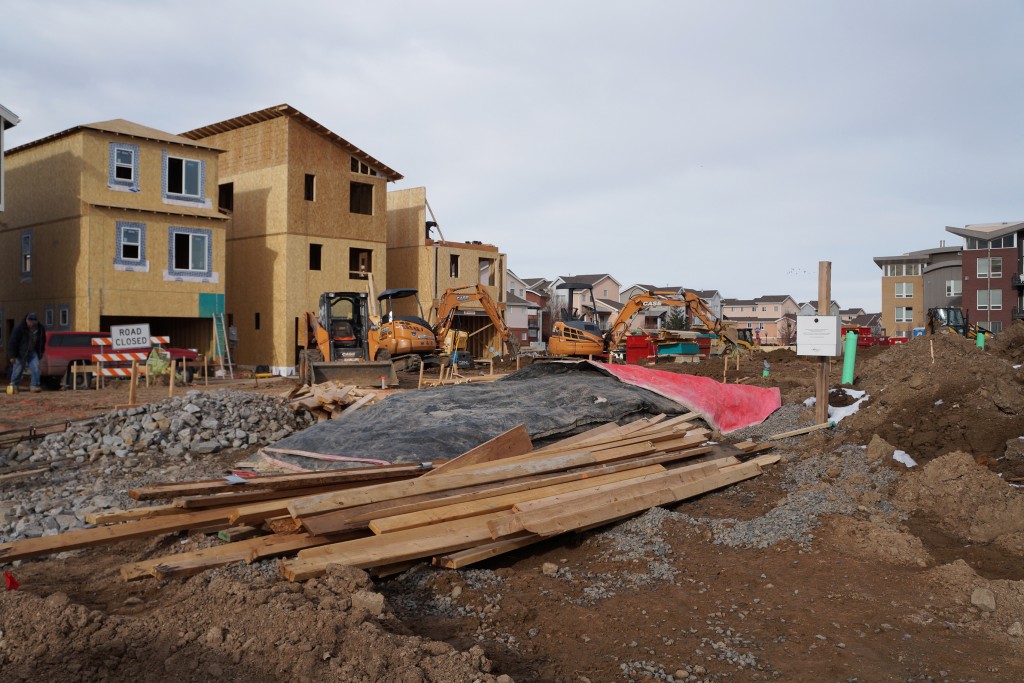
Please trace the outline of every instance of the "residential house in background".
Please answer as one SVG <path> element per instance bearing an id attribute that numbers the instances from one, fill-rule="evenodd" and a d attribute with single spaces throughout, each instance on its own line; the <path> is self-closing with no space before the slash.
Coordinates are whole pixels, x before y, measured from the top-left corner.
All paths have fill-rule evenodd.
<path id="1" fill-rule="evenodd" d="M 541 342 L 540 333 L 544 315 L 544 307 L 539 295 L 532 291 L 529 284 L 510 269 L 506 269 L 507 285 L 506 303 L 507 317 L 506 322 L 516 335 L 522 346 L 537 342 Z"/>
<path id="2" fill-rule="evenodd" d="M 803 316 L 818 315 L 818 300 L 812 300 L 810 301 L 799 304 L 799 310 L 798 315 Z M 833 316 L 841 317 L 841 309 L 838 303 L 834 300 L 830 301 L 828 315 Z"/>
<path id="3" fill-rule="evenodd" d="M 598 323 L 603 330 L 608 328 L 621 309 L 619 298 L 621 284 L 608 273 L 595 274 L 571 275 L 561 276 L 553 281 L 549 288 L 553 309 L 557 320 L 561 320 L 567 311 L 575 311 L 577 315 L 597 313 Z M 587 291 L 574 291 L 572 302 L 568 302 L 567 290 L 558 290 L 557 286 L 564 283 L 578 283 L 588 285 L 593 289 L 593 300 Z"/>
<path id="4" fill-rule="evenodd" d="M 960 247 L 941 247 L 914 251 L 898 255 L 875 257 L 874 262 L 882 269 L 882 326 L 886 334 L 895 337 L 910 337 L 914 329 L 924 327 L 928 309 L 945 306 L 960 306 L 962 301 L 961 292 L 962 288 Z"/>
<path id="5" fill-rule="evenodd" d="M 967 225 L 963 228 L 947 226 L 946 231 L 964 238 L 962 250 L 962 302 L 970 322 L 975 323 L 995 333 L 999 333 L 1014 320 L 1024 319 L 1024 306 L 1021 299 L 1024 286 L 1022 278 L 1022 239 L 1024 235 L 1024 222 L 1009 222 Z"/>
<path id="6" fill-rule="evenodd" d="M 485 287 L 500 311 L 505 314 L 507 284 L 506 257 L 496 246 L 476 241 L 459 242 L 444 239 L 437 224 L 430 217 L 425 187 L 388 192 L 387 200 L 387 236 L 388 288 L 417 288 L 424 308 L 424 318 L 436 323 L 432 316 L 441 297 L 448 288 L 481 285 Z M 502 354 L 502 341 L 479 302 L 467 302 L 456 314 L 455 328 L 469 333 L 468 350 L 474 357 L 487 358 Z M 414 305 L 410 298 L 398 303 L 397 312 L 406 315 L 420 315 L 409 307 Z"/>
<path id="7" fill-rule="evenodd" d="M 763 345 L 789 345 L 795 340 L 796 328 L 796 316 L 799 311 L 799 304 L 789 295 L 767 295 L 748 300 L 736 299 L 722 299 L 723 316 L 727 319 L 736 323 L 738 327 L 751 329 Z"/>
<path id="8" fill-rule="evenodd" d="M 851 308 L 847 309 L 841 309 L 839 312 L 839 316 L 843 324 L 851 324 L 854 319 L 865 314 L 865 310 L 862 308 Z"/>
<path id="9" fill-rule="evenodd" d="M 0 106 L 0 219 L 4 210 L 5 197 L 4 168 L 4 154 L 5 146 L 4 139 L 6 130 L 13 127 L 19 123 L 20 119 L 12 112 L 1 104 Z"/>
<path id="10" fill-rule="evenodd" d="M 35 311 L 50 330 L 108 331 L 111 325 L 149 323 L 153 335 L 170 336 L 172 345 L 209 351 L 213 333 L 212 314 L 224 310 L 226 217 L 216 209 L 219 147 L 119 119 L 74 127 L 9 150 L 6 156 L 6 225 L 0 231 L 0 300 L 5 338 L 16 321 L 29 311 Z"/>
<path id="11" fill-rule="evenodd" d="M 699 296 L 718 319 L 722 316 L 721 294 L 716 290 L 692 290 L 679 286 L 660 286 L 638 283 L 623 290 L 620 294 L 620 302 L 624 305 L 631 299 L 639 294 L 651 294 L 658 295 L 679 296 L 688 291 Z M 656 331 L 662 328 L 672 308 L 671 306 L 660 306 L 647 308 L 635 318 L 632 326 L 649 331 Z"/>
<path id="12" fill-rule="evenodd" d="M 531 342 L 543 343 L 549 338 L 556 311 L 555 304 L 551 294 L 554 282 L 545 278 L 522 278 L 521 280 L 526 286 L 524 299 L 538 305 L 536 312 L 536 322 L 537 334 L 535 338 L 531 335 Z"/>
<path id="13" fill-rule="evenodd" d="M 885 335 L 885 330 L 882 324 L 882 317 L 881 313 L 865 313 L 856 316 L 850 320 L 847 324 L 859 327 L 867 327 L 871 329 L 874 336 L 879 337 Z"/>
<path id="14" fill-rule="evenodd" d="M 242 365 L 267 365 L 275 374 L 292 375 L 307 335 L 304 313 L 317 310 L 320 293 L 331 291 L 367 291 L 371 275 L 380 290 L 387 281 L 387 182 L 402 179 L 401 174 L 291 106 L 283 104 L 187 131 L 184 138 L 225 150 L 220 161 L 220 185 L 210 194 L 232 219 L 227 238 L 227 274 L 226 309 L 229 326 L 238 334 L 233 360 Z"/>

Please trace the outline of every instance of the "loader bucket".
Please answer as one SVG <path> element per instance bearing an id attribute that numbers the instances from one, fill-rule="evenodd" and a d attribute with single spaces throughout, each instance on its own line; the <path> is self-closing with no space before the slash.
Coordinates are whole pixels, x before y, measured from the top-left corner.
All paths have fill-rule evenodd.
<path id="1" fill-rule="evenodd" d="M 348 362 L 344 361 L 326 362 L 316 362 L 312 364 L 314 382 L 336 381 L 344 384 L 358 387 L 381 388 L 382 376 L 387 387 L 397 387 L 399 383 L 392 361 L 370 361 Z"/>

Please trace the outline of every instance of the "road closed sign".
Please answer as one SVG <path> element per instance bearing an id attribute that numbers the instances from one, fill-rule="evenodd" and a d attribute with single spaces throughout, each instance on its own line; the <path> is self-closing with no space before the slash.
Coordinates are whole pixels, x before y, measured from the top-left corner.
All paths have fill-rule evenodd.
<path id="1" fill-rule="evenodd" d="M 110 331 L 112 345 L 112 349 L 116 351 L 130 349 L 151 348 L 150 324 L 144 324 L 111 326 Z"/>

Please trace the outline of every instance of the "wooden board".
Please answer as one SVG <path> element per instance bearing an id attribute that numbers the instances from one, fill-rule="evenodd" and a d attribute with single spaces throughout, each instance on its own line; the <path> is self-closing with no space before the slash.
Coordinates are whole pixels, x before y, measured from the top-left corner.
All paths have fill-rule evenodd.
<path id="1" fill-rule="evenodd" d="M 460 519 L 502 510 L 510 509 L 519 503 L 540 498 L 548 498 L 560 494 L 592 489 L 607 484 L 623 481 L 633 481 L 644 476 L 660 474 L 665 472 L 664 466 L 659 465 L 650 466 L 549 486 L 488 497 L 477 500 L 456 504 L 451 504 L 420 511 L 374 519 L 369 524 L 370 530 L 379 535 L 406 529 Z"/>
<path id="2" fill-rule="evenodd" d="M 450 554 L 434 557 L 431 564 L 451 569 L 456 569 L 474 564 L 536 543 L 545 539 L 545 537 L 529 532 L 523 532 L 516 535 Z"/>
<path id="3" fill-rule="evenodd" d="M 520 424 L 436 468 L 422 476 L 427 477 L 437 476 L 439 472 L 448 474 L 456 470 L 463 469 L 467 466 L 490 462 L 528 453 L 533 450 L 533 445 L 525 425 Z"/>
<path id="4" fill-rule="evenodd" d="M 365 569 L 465 549 L 491 540 L 487 524 L 503 516 L 510 516 L 511 512 L 499 512 L 491 514 L 440 524 L 400 531 L 390 534 L 323 546 L 300 551 L 298 559 L 282 561 L 282 574 L 291 581 L 298 581 L 322 575 L 329 564 L 342 564 Z"/>
<path id="5" fill-rule="evenodd" d="M 5 562 L 119 541 L 220 524 L 227 524 L 230 511 L 222 508 L 197 512 L 160 516 L 150 519 L 90 529 L 81 529 L 50 536 L 22 540 L 0 544 L 0 560 Z"/>

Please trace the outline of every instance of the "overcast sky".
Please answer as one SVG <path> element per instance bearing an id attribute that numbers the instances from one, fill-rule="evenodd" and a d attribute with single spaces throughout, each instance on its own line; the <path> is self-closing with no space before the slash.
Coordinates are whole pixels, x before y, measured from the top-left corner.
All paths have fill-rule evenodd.
<path id="1" fill-rule="evenodd" d="M 423 187 L 447 239 L 492 242 L 508 254 L 508 266 L 523 278 L 609 272 L 625 287 L 637 282 L 719 290 L 728 298 L 790 293 L 800 301 L 817 298 L 817 262 L 832 261 L 832 296 L 844 307 L 880 308 L 880 272 L 871 257 L 960 242 L 944 226 L 1024 219 L 1024 4 L 1017 0 L 977 2 L 935 0 L 572 2 L 246 2 L 52 1 L 4 3 L 0 28 L 0 102 L 23 119 L 8 135 L 8 148 L 80 124 L 120 118 L 176 133 L 277 104 L 290 104 L 406 176 L 392 188 Z"/>

